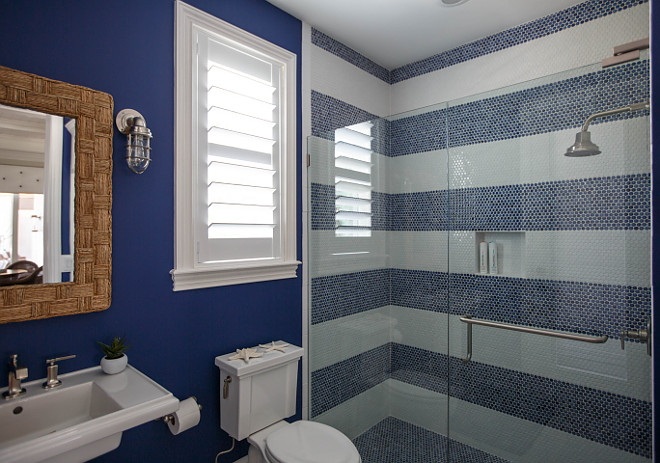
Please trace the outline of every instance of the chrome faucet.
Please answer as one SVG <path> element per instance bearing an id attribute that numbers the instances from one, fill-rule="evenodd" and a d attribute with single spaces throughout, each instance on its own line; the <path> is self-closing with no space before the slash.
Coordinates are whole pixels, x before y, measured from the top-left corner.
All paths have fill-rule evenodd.
<path id="1" fill-rule="evenodd" d="M 61 386 L 62 382 L 58 378 L 58 365 L 55 363 L 62 361 L 75 358 L 77 355 L 70 355 L 68 356 L 60 357 L 47 360 L 46 359 L 46 363 L 50 366 L 47 367 L 47 381 L 43 383 L 42 388 L 47 389 L 52 389 Z"/>
<path id="2" fill-rule="evenodd" d="M 3 393 L 3 399 L 10 399 L 15 398 L 24 393 L 27 391 L 21 386 L 21 380 L 28 378 L 28 371 L 27 367 L 18 364 L 18 354 L 13 354 L 10 358 L 8 365 L 9 372 L 8 375 L 8 390 Z"/>

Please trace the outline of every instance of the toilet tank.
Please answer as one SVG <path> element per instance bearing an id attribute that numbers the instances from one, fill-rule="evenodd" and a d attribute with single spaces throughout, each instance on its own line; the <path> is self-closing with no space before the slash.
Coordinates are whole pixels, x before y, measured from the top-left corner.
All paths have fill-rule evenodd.
<path id="1" fill-rule="evenodd" d="M 238 441 L 244 439 L 251 434 L 279 421 L 294 415 L 296 411 L 297 376 L 299 359 L 303 354 L 303 348 L 289 344 L 283 348 L 284 352 L 275 350 L 268 352 L 263 348 L 256 348 L 258 353 L 263 353 L 262 357 L 250 359 L 248 363 L 241 359 L 229 360 L 236 352 L 229 353 L 215 358 L 215 364 L 220 368 L 220 412 L 221 428 Z M 276 341 L 276 345 L 286 344 L 282 341 Z"/>

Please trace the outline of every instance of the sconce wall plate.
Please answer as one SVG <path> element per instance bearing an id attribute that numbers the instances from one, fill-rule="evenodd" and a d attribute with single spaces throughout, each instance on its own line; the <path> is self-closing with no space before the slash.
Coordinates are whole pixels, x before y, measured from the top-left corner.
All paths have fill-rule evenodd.
<path id="1" fill-rule="evenodd" d="M 116 124 L 119 130 L 122 134 L 126 135 L 132 126 L 132 122 L 135 117 L 141 117 L 144 121 L 144 117 L 136 110 L 127 108 L 127 109 L 120 110 L 116 117 Z"/>

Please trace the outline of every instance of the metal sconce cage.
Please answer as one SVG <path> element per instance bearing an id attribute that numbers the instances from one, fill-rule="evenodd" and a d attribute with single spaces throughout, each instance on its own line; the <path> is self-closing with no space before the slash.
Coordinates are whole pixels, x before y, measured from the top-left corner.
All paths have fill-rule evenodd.
<path id="1" fill-rule="evenodd" d="M 143 173 L 148 167 L 151 161 L 150 153 L 151 149 L 150 143 L 152 138 L 152 133 L 146 126 L 146 121 L 142 115 L 137 111 L 132 109 L 124 109 L 117 114 L 116 121 L 116 125 L 121 133 L 127 135 L 126 154 L 125 158 L 130 169 L 137 174 Z"/>

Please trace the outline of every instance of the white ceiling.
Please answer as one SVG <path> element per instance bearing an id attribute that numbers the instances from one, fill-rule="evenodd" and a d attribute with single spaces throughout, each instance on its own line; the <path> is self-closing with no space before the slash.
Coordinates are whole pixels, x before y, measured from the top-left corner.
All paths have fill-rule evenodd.
<path id="1" fill-rule="evenodd" d="M 444 7 L 441 0 L 267 0 L 272 4 L 300 19 L 364 55 L 387 69 L 392 69 L 419 60 L 547 15 L 580 3 L 585 0 L 471 0 L 459 6 Z"/>

